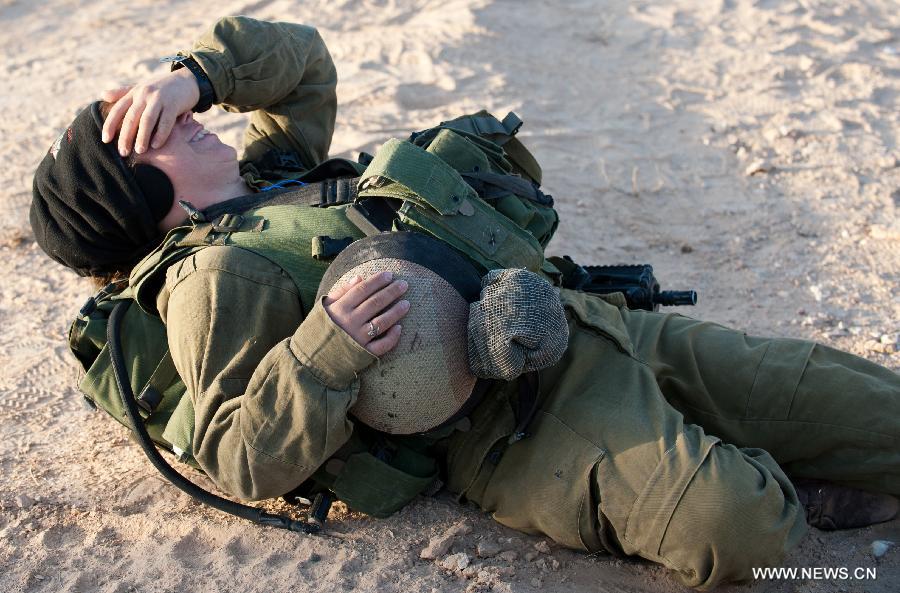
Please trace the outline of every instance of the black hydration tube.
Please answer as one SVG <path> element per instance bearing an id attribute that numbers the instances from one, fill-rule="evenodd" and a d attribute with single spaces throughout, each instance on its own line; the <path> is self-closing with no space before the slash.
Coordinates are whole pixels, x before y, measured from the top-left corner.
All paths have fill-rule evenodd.
<path id="1" fill-rule="evenodd" d="M 107 337 L 114 376 L 127 416 L 145 454 L 157 470 L 176 487 L 203 503 L 226 513 L 267 526 L 310 534 L 320 532 L 321 523 L 298 521 L 286 516 L 268 513 L 261 509 L 238 503 L 221 497 L 207 491 L 178 473 L 162 456 L 153 442 L 142 421 L 128 375 L 121 348 L 120 329 L 123 316 L 130 303 L 124 300 L 115 305 L 108 320 Z"/>

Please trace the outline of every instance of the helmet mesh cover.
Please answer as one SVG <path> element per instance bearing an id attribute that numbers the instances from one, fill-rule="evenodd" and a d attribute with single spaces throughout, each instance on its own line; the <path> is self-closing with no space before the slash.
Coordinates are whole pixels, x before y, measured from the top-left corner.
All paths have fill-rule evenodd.
<path id="1" fill-rule="evenodd" d="M 411 304 L 409 311 L 401 320 L 402 332 L 398 345 L 375 363 L 359 373 L 360 387 L 358 399 L 350 412 L 361 422 L 378 430 L 393 434 L 410 434 L 427 431 L 440 425 L 459 411 L 471 395 L 476 379 L 469 369 L 467 351 L 468 302 L 446 281 L 437 274 L 416 263 L 394 258 L 378 258 L 354 267 L 341 276 L 336 285 L 342 285 L 357 275 L 364 278 L 383 271 L 393 271 L 394 278 L 407 281 L 409 288 L 404 296 Z"/>
<path id="2" fill-rule="evenodd" d="M 468 351 L 470 368 L 476 376 L 511 381 L 523 373 L 547 368 L 558 363 L 566 350 L 568 342 L 568 325 L 558 290 L 536 274 L 520 269 L 492 270 L 482 278 L 481 300 L 471 304 L 468 334 Z"/>

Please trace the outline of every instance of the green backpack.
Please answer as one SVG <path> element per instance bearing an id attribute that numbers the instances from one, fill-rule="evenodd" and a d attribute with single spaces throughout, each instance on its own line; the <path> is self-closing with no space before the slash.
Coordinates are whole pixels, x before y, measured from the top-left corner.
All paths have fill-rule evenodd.
<path id="1" fill-rule="evenodd" d="M 543 249 L 559 225 L 552 198 L 540 192 L 541 168 L 515 136 L 522 122 L 512 113 L 501 121 L 481 111 L 411 135 L 407 141 L 389 139 L 374 157 L 362 154 L 359 164 L 337 158 L 294 178 L 304 186 L 241 197 L 191 215 L 191 225 L 172 230 L 157 249 L 136 266 L 129 279 L 107 286 L 89 299 L 70 327 L 68 345 L 86 372 L 79 386 L 88 401 L 131 429 L 153 464 L 180 489 L 219 509 L 260 523 L 300 531 L 316 531 L 322 524 L 332 495 L 355 509 L 380 518 L 391 514 L 437 482 L 438 468 L 427 447 L 442 434 L 389 439 L 361 426 L 336 456 L 340 463 L 327 463 L 304 485 L 303 494 L 317 495 L 308 522 L 300 522 L 229 501 L 202 490 L 176 472 L 158 452 L 157 447 L 175 454 L 178 459 L 200 469 L 191 455 L 194 413 L 191 401 L 169 355 L 166 330 L 155 310 L 155 299 L 167 266 L 210 245 L 235 245 L 267 257 L 286 270 L 300 290 L 302 304 L 307 311 L 329 260 L 344 246 L 366 234 L 395 230 L 426 232 L 450 243 L 483 270 L 502 267 L 524 267 L 537 272 L 554 270 L 544 259 Z M 337 171 L 340 179 L 321 179 Z"/>

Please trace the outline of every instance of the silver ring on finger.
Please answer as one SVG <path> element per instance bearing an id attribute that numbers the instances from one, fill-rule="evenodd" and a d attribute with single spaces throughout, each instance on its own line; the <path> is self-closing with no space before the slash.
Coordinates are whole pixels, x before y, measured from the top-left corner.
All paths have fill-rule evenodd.
<path id="1" fill-rule="evenodd" d="M 367 334 L 370 338 L 374 338 L 380 334 L 380 329 L 378 325 L 371 321 L 369 323 L 369 328 Z"/>

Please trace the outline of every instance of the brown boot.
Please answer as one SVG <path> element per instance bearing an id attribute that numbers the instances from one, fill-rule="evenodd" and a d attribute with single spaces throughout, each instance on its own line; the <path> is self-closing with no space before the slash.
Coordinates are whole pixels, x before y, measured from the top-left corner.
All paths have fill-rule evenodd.
<path id="1" fill-rule="evenodd" d="M 900 512 L 900 500 L 887 494 L 869 492 L 820 480 L 798 480 L 794 482 L 800 503 L 804 506 L 808 524 L 821 530 L 832 530 L 858 528 L 891 520 Z"/>

